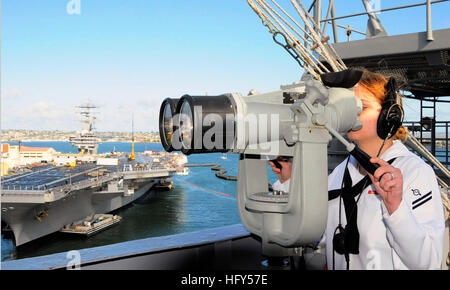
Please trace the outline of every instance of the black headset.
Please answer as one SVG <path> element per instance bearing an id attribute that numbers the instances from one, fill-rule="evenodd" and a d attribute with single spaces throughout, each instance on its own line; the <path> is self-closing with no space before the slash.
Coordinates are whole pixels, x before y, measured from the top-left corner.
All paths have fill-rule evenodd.
<path id="1" fill-rule="evenodd" d="M 346 254 L 345 245 L 345 230 L 340 223 L 339 223 L 336 229 L 335 230 L 333 240 L 333 248 L 337 253 L 342 254 L 340 255 Z"/>
<path id="2" fill-rule="evenodd" d="M 377 122 L 377 133 L 380 138 L 384 140 L 390 138 L 395 135 L 398 130 L 402 124 L 404 116 L 404 112 L 401 105 L 398 101 L 398 90 L 397 82 L 395 78 L 391 77 L 385 87 L 386 93 L 386 98 L 382 104 L 382 108 Z"/>

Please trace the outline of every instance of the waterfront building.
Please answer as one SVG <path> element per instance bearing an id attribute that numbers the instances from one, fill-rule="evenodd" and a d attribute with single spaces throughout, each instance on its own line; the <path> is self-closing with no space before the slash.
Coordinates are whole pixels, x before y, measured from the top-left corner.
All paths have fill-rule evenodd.
<path id="1" fill-rule="evenodd" d="M 11 168 L 19 166 L 23 166 L 28 165 L 35 163 L 40 163 L 42 162 L 49 163 L 53 161 L 56 150 L 50 147 L 34 147 L 18 145 L 12 145 L 12 147 L 9 143 L 1 144 L 1 148 L 2 164 L 5 163 L 7 167 Z"/>

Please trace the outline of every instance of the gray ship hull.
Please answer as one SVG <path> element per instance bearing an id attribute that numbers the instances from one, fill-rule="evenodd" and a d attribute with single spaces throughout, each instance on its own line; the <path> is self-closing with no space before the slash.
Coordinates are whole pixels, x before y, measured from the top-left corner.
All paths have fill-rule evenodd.
<path id="1" fill-rule="evenodd" d="M 101 192 L 95 191 L 99 188 L 89 188 L 76 191 L 65 197 L 50 203 L 14 203 L 2 202 L 2 213 L 1 217 L 3 221 L 7 223 L 12 230 L 14 234 L 16 246 L 22 245 L 31 241 L 52 233 L 58 231 L 66 225 L 90 215 L 110 212 L 120 208 L 134 201 L 142 196 L 150 190 L 159 180 L 154 178 L 153 180 L 140 182 L 133 194 L 125 195 L 123 191 L 111 192 Z M 40 221 L 35 217 L 43 211 L 46 211 L 46 216 L 42 216 Z"/>

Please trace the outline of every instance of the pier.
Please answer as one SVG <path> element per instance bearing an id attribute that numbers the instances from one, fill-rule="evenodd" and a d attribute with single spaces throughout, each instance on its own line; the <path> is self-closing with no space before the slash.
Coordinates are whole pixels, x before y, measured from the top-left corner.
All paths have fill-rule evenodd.
<path id="1" fill-rule="evenodd" d="M 216 177 L 226 180 L 237 181 L 237 176 L 226 175 L 224 174 L 228 171 L 226 169 L 222 168 L 221 169 L 221 164 L 186 164 L 183 166 L 188 167 L 211 167 L 211 170 L 216 171 Z"/>

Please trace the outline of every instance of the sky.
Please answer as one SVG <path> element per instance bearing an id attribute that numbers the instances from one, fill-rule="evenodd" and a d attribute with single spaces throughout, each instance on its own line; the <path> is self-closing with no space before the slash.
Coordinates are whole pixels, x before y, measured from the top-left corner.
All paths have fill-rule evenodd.
<path id="1" fill-rule="evenodd" d="M 167 0 L 163 1 L 143 0 L 2 0 L 1 5 L 1 129 L 65 130 L 80 130 L 76 107 L 88 101 L 98 106 L 96 129 L 100 131 L 130 131 L 133 117 L 135 131 L 157 131 L 160 104 L 166 97 L 180 97 L 185 94 L 198 95 L 214 95 L 235 92 L 245 95 L 252 89 L 262 92 L 278 90 L 281 84 L 290 84 L 300 79 L 303 69 L 280 47 L 273 42 L 272 37 L 245 0 Z M 390 35 L 425 31 L 425 7 L 418 7 L 402 12 L 384 12 L 378 15 Z M 450 2 L 433 5 L 433 29 L 450 28 Z M 364 8 L 361 0 L 336 0 L 337 15 L 362 12 Z M 365 32 L 367 17 L 361 16 L 353 19 L 343 19 L 337 22 Z M 406 120 L 418 120 L 419 112 L 418 101 L 405 100 Z M 421 2 L 403 0 L 399 1 L 373 0 L 377 7 L 384 8 Z M 438 119 L 448 119 L 450 109 L 448 105 L 441 105 L 438 110 Z M 287 0 L 278 0 L 283 7 L 291 6 Z M 340 40 L 346 40 L 345 30 L 340 30 Z M 352 40 L 363 37 L 353 33 Z M 309 6 L 312 0 L 302 2 Z M 328 1 L 323 1 L 326 9 Z"/>

